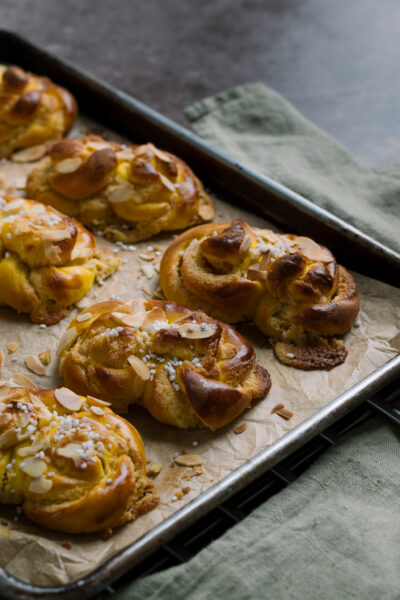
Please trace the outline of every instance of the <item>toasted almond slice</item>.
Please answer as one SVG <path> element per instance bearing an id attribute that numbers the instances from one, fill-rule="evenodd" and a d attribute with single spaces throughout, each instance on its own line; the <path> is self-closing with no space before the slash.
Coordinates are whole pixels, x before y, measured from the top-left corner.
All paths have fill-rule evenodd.
<path id="1" fill-rule="evenodd" d="M 74 340 L 77 336 L 78 335 L 77 331 L 75 327 L 71 327 L 66 330 L 61 338 L 56 351 L 58 355 L 61 355 L 64 351 Z"/>
<path id="2" fill-rule="evenodd" d="M 72 412 L 80 411 L 82 404 L 82 398 L 71 390 L 65 387 L 55 389 L 54 394 L 56 399 L 59 403 L 61 405 L 66 409 Z"/>
<path id="3" fill-rule="evenodd" d="M 128 182 L 126 182 L 117 187 L 108 197 L 108 199 L 111 203 L 115 203 L 126 202 L 133 194 L 134 190 L 133 186 Z"/>
<path id="4" fill-rule="evenodd" d="M 24 472 L 34 478 L 39 477 L 44 474 L 47 468 L 46 462 L 38 458 L 32 457 L 28 457 L 24 462 L 21 468 Z"/>
<path id="5" fill-rule="evenodd" d="M 143 381 L 147 381 L 150 377 L 150 373 L 148 368 L 143 361 L 136 356 L 134 355 L 130 355 L 127 360 L 132 368 L 136 373 L 141 380 Z"/>
<path id="6" fill-rule="evenodd" d="M 195 454 L 187 454 L 185 455 L 180 455 L 174 458 L 175 463 L 181 466 L 190 467 L 200 466 L 204 463 L 202 459 L 199 455 Z"/>
<path id="7" fill-rule="evenodd" d="M 95 415 L 100 416 L 104 416 L 104 412 L 100 407 L 96 406 L 91 406 L 90 409 Z"/>
<path id="8" fill-rule="evenodd" d="M 208 221 L 213 219 L 215 212 L 213 207 L 207 204 L 203 204 L 199 206 L 198 210 L 198 214 L 201 219 L 205 221 Z"/>
<path id="9" fill-rule="evenodd" d="M 48 211 L 47 211 L 45 206 L 43 204 L 32 201 L 32 204 L 30 204 L 29 209 L 29 213 L 33 215 L 41 215 L 47 212 L 52 212 L 48 206 Z"/>
<path id="10" fill-rule="evenodd" d="M 93 401 L 103 406 L 111 406 L 111 403 L 100 399 L 90 395 L 89 395 L 86 397 Z"/>
<path id="11" fill-rule="evenodd" d="M 245 422 L 235 427 L 234 432 L 236 434 L 240 434 L 244 432 L 247 428 L 248 426 L 248 422 Z"/>
<path id="12" fill-rule="evenodd" d="M 41 359 L 42 364 L 46 366 L 50 364 L 51 360 L 51 350 L 49 349 L 45 351 L 38 354 L 40 361 Z"/>
<path id="13" fill-rule="evenodd" d="M 266 271 L 262 271 L 258 269 L 253 268 L 249 268 L 247 272 L 247 278 L 252 281 L 261 281 L 266 280 L 266 275 L 267 277 Z"/>
<path id="14" fill-rule="evenodd" d="M 61 456 L 67 458 L 71 458 L 74 462 L 75 467 L 78 467 L 81 461 L 80 453 L 82 452 L 82 447 L 79 443 L 71 442 L 56 450 L 56 453 Z"/>
<path id="15" fill-rule="evenodd" d="M 84 297 L 82 299 L 75 303 L 75 306 L 80 309 L 82 310 L 88 308 L 91 304 L 90 300 L 88 298 Z"/>
<path id="16" fill-rule="evenodd" d="M 245 235 L 239 248 L 239 254 L 243 254 L 247 252 L 249 249 L 251 245 L 251 238 L 249 234 L 245 234 Z"/>
<path id="17" fill-rule="evenodd" d="M 190 339 L 200 339 L 207 338 L 215 334 L 215 330 L 209 325 L 204 323 L 203 324 L 193 323 L 186 323 L 178 327 L 178 330 L 182 337 Z"/>
<path id="18" fill-rule="evenodd" d="M 0 450 L 6 447 L 11 443 L 15 442 L 15 434 L 14 430 L 10 429 L 7 430 L 0 434 Z"/>
<path id="19" fill-rule="evenodd" d="M 265 271 L 269 265 L 271 256 L 270 255 L 270 251 L 267 251 L 267 252 L 263 254 L 259 269 L 262 271 Z"/>
<path id="20" fill-rule="evenodd" d="M 23 457 L 32 456 L 38 452 L 49 447 L 48 441 L 44 437 L 38 439 L 34 441 L 32 445 L 29 446 L 19 447 L 17 451 L 18 456 Z"/>
<path id="21" fill-rule="evenodd" d="M 164 162 L 173 162 L 173 158 L 169 156 L 168 155 L 167 153 L 159 149 L 151 144 L 153 152 L 158 158 Z"/>
<path id="22" fill-rule="evenodd" d="M 4 398 L 7 397 L 10 391 L 10 386 L 9 384 L 5 384 L 5 385 L 0 386 L 0 398 Z"/>
<path id="23" fill-rule="evenodd" d="M 19 347 L 19 343 L 12 341 L 13 342 L 9 342 L 7 345 L 8 354 L 11 354 L 15 352 Z"/>
<path id="24" fill-rule="evenodd" d="M 38 144 L 40 145 L 31 146 L 22 150 L 12 153 L 11 160 L 18 163 L 31 162 L 38 160 L 46 154 L 47 150 L 46 146 L 43 144 Z"/>
<path id="25" fill-rule="evenodd" d="M 112 146 L 108 143 L 104 141 L 90 141 L 90 140 L 86 142 L 86 147 L 88 148 L 96 151 L 108 148 L 112 148 Z"/>
<path id="26" fill-rule="evenodd" d="M 166 322 L 166 326 L 168 325 L 166 321 L 167 321 L 167 319 L 165 311 L 159 307 L 154 307 L 147 313 L 144 320 L 142 324 L 142 329 L 146 329 L 150 328 L 152 324 L 156 321 Z"/>
<path id="27" fill-rule="evenodd" d="M 42 363 L 36 356 L 31 354 L 32 355 L 27 355 L 25 358 L 25 363 L 28 368 L 36 374 L 42 376 L 46 375 L 46 369 L 44 365 Z"/>
<path id="28" fill-rule="evenodd" d="M 3 209 L 5 213 L 16 211 L 24 207 L 25 203 L 25 202 L 22 198 L 18 198 L 18 199 L 13 200 L 5 205 Z"/>
<path id="29" fill-rule="evenodd" d="M 70 232 L 66 230 L 59 230 L 55 229 L 51 230 L 49 229 L 47 230 L 42 232 L 42 238 L 48 241 L 55 242 L 64 241 L 62 240 L 68 239 L 71 237 Z"/>
<path id="30" fill-rule="evenodd" d="M 93 256 L 94 252 L 93 248 L 86 247 L 84 244 L 75 244 L 75 245 L 70 255 L 70 257 L 71 261 L 79 259 L 90 258 Z"/>
<path id="31" fill-rule="evenodd" d="M 51 489 L 53 484 L 51 480 L 46 478 L 43 476 L 33 480 L 30 484 L 28 490 L 34 493 L 39 494 L 43 494 L 47 492 Z"/>
<path id="32" fill-rule="evenodd" d="M 173 183 L 166 177 L 162 174 L 159 174 L 160 179 L 164 186 L 172 192 L 175 192 L 175 187 Z"/>
<path id="33" fill-rule="evenodd" d="M 152 261 L 155 259 L 155 255 L 154 252 L 142 252 L 144 253 L 140 253 L 139 256 L 142 260 L 148 261 Z"/>
<path id="34" fill-rule="evenodd" d="M 302 249 L 305 248 L 313 248 L 318 249 L 320 248 L 319 244 L 310 238 L 303 236 L 298 236 L 291 240 L 285 240 L 288 244 L 297 246 L 298 247 Z"/>
<path id="35" fill-rule="evenodd" d="M 129 160 L 129 161 L 133 159 L 134 155 L 133 151 L 129 149 L 126 149 L 116 152 L 117 159 L 124 160 Z"/>
<path id="36" fill-rule="evenodd" d="M 55 166 L 55 170 L 59 173 L 65 174 L 72 173 L 79 169 L 82 163 L 82 159 L 79 157 L 74 157 L 70 158 L 67 158 L 58 162 Z"/>
<path id="37" fill-rule="evenodd" d="M 17 373 L 12 375 L 12 379 L 15 383 L 17 388 L 18 387 L 29 388 L 38 389 L 38 386 L 30 379 L 24 375 L 22 374 Z"/>
<path id="38" fill-rule="evenodd" d="M 314 261 L 328 262 L 332 262 L 334 259 L 332 255 L 328 250 L 321 247 L 319 248 L 309 247 L 305 247 L 301 249 L 302 254 L 308 258 Z"/>
<path id="39" fill-rule="evenodd" d="M 163 468 L 163 465 L 160 463 L 152 463 L 147 467 L 146 472 L 149 477 L 155 477 L 160 473 Z"/>
<path id="40" fill-rule="evenodd" d="M 152 279 L 155 274 L 155 270 L 153 266 L 150 264 L 145 264 L 140 267 L 142 272 L 149 280 Z"/>
<path id="41" fill-rule="evenodd" d="M 119 323 L 120 323 L 129 327 L 133 327 L 137 325 L 141 325 L 145 317 L 145 313 L 137 313 L 132 314 L 124 313 L 116 311 L 110 314 L 111 319 Z"/>
<path id="42" fill-rule="evenodd" d="M 148 286 L 144 283 L 141 287 L 142 291 L 148 296 L 151 296 L 152 294 L 152 293 Z"/>
<path id="43" fill-rule="evenodd" d="M 275 411 L 279 416 L 285 420 L 290 420 L 294 415 L 294 413 L 284 407 L 281 408 Z"/>
<path id="44" fill-rule="evenodd" d="M 92 318 L 93 316 L 94 315 L 90 312 L 82 312 L 76 317 L 76 321 L 79 322 L 84 322 Z"/>

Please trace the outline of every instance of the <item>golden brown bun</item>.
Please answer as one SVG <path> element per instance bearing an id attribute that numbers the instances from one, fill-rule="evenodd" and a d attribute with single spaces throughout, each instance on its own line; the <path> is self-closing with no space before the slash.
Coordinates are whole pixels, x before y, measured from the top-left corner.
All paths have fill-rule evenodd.
<path id="1" fill-rule="evenodd" d="M 119 267 L 120 261 L 113 252 L 104 248 L 97 248 L 93 235 L 75 220 L 60 213 L 51 207 L 27 199 L 4 197 L 0 199 L 0 305 L 7 305 L 20 312 L 29 314 L 33 322 L 49 325 L 56 323 L 68 314 L 68 307 L 79 301 L 90 289 L 95 280 L 100 281 L 112 274 Z"/>
<path id="2" fill-rule="evenodd" d="M 63 88 L 54 84 L 51 80 L 23 71 L 20 67 L 0 65 L 0 158 L 7 157 L 15 150 L 39 144 L 52 140 L 60 139 L 65 132 L 70 128 L 77 114 L 77 108 L 75 100 L 71 94 Z"/>
<path id="3" fill-rule="evenodd" d="M 164 254 L 160 268 L 160 278 L 163 291 L 168 300 L 179 302 L 194 309 L 201 309 L 215 317 L 232 323 L 249 318 L 269 337 L 278 358 L 286 364 L 304 369 L 324 368 L 328 370 L 344 361 L 347 353 L 343 345 L 336 340 L 325 339 L 348 332 L 359 311 L 359 298 L 353 278 L 342 266 L 338 266 L 331 252 L 308 238 L 289 234 L 278 234 L 269 230 L 252 227 L 239 219 L 230 222 L 202 225 L 183 233 L 171 243 Z"/>
<path id="4" fill-rule="evenodd" d="M 136 299 L 128 303 L 112 301 L 95 304 L 84 311 L 71 322 L 60 343 L 60 373 L 69 387 L 78 393 L 100 396 L 110 402 L 115 410 L 124 412 L 131 403 L 141 404 L 159 421 L 182 428 L 191 428 L 203 425 L 213 430 L 219 429 L 237 417 L 253 400 L 263 398 L 271 386 L 268 372 L 257 363 L 251 344 L 230 326 L 210 318 L 204 312 L 195 312 L 173 303 L 153 300 Z"/>
<path id="5" fill-rule="evenodd" d="M 78 219 L 92 230 L 104 232 L 107 238 L 118 241 L 129 242 L 147 239 L 162 231 L 183 229 L 200 222 L 211 220 L 215 214 L 213 201 L 189 167 L 177 157 L 150 144 L 139 146 L 123 146 L 92 135 L 77 140 L 66 139 L 53 145 L 48 156 L 32 171 L 27 182 L 27 193 L 34 199 L 53 206 L 65 213 Z"/>
<path id="6" fill-rule="evenodd" d="M 102 400 L 78 396 L 66 388 L 54 390 L 33 390 L 17 388 L 9 391 L 8 395 L 0 400 L 0 471 L 1 475 L 0 502 L 4 504 L 22 505 L 23 512 L 35 522 L 51 530 L 78 534 L 111 531 L 154 507 L 159 502 L 152 492 L 152 486 L 146 478 L 146 463 L 144 449 L 140 435 L 130 423 L 114 414 Z"/>

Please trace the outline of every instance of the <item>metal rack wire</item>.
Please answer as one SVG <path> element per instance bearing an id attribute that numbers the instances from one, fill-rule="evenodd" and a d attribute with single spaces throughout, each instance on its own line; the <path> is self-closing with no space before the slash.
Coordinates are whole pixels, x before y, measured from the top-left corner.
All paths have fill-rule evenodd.
<path id="1" fill-rule="evenodd" d="M 96 600 L 108 600 L 118 589 L 140 577 L 164 570 L 170 567 L 186 562 L 202 549 L 225 533 L 228 529 L 249 515 L 253 510 L 294 481 L 326 450 L 337 443 L 344 435 L 374 416 L 380 415 L 400 427 L 400 379 L 397 379 L 367 400 L 360 406 L 352 411 L 260 477 L 177 536 L 114 583 L 112 587 L 108 586 Z"/>

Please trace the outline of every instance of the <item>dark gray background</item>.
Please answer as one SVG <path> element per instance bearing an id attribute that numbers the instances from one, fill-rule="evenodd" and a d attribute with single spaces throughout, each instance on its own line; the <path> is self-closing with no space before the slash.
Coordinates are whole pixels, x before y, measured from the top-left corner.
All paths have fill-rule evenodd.
<path id="1" fill-rule="evenodd" d="M 313 121 L 335 136 L 363 162 L 379 165 L 400 162 L 399 116 L 400 4 L 397 0 L 85 0 L 0 0 L 0 27 L 12 29 L 60 56 L 99 76 L 181 123 L 186 123 L 181 110 L 190 103 L 234 85 L 251 81 L 262 81 L 282 93 Z"/>

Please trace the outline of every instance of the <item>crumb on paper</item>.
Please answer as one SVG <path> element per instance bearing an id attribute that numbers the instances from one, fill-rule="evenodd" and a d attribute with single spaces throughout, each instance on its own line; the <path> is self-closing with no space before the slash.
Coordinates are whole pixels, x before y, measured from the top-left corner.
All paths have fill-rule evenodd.
<path id="1" fill-rule="evenodd" d="M 147 468 L 147 475 L 150 477 L 155 477 L 160 473 L 163 468 L 163 465 L 160 463 L 151 463 Z"/>
<path id="2" fill-rule="evenodd" d="M 65 540 L 61 542 L 61 546 L 69 550 L 71 549 L 71 543 L 69 541 Z"/>
<path id="3" fill-rule="evenodd" d="M 51 360 L 51 351 L 49 348 L 48 350 L 41 352 L 38 355 L 42 363 L 46 366 L 50 364 Z"/>
<path id="4" fill-rule="evenodd" d="M 18 342 L 12 341 L 7 344 L 7 348 L 8 354 L 11 354 L 15 352 L 19 347 L 20 346 Z"/>

